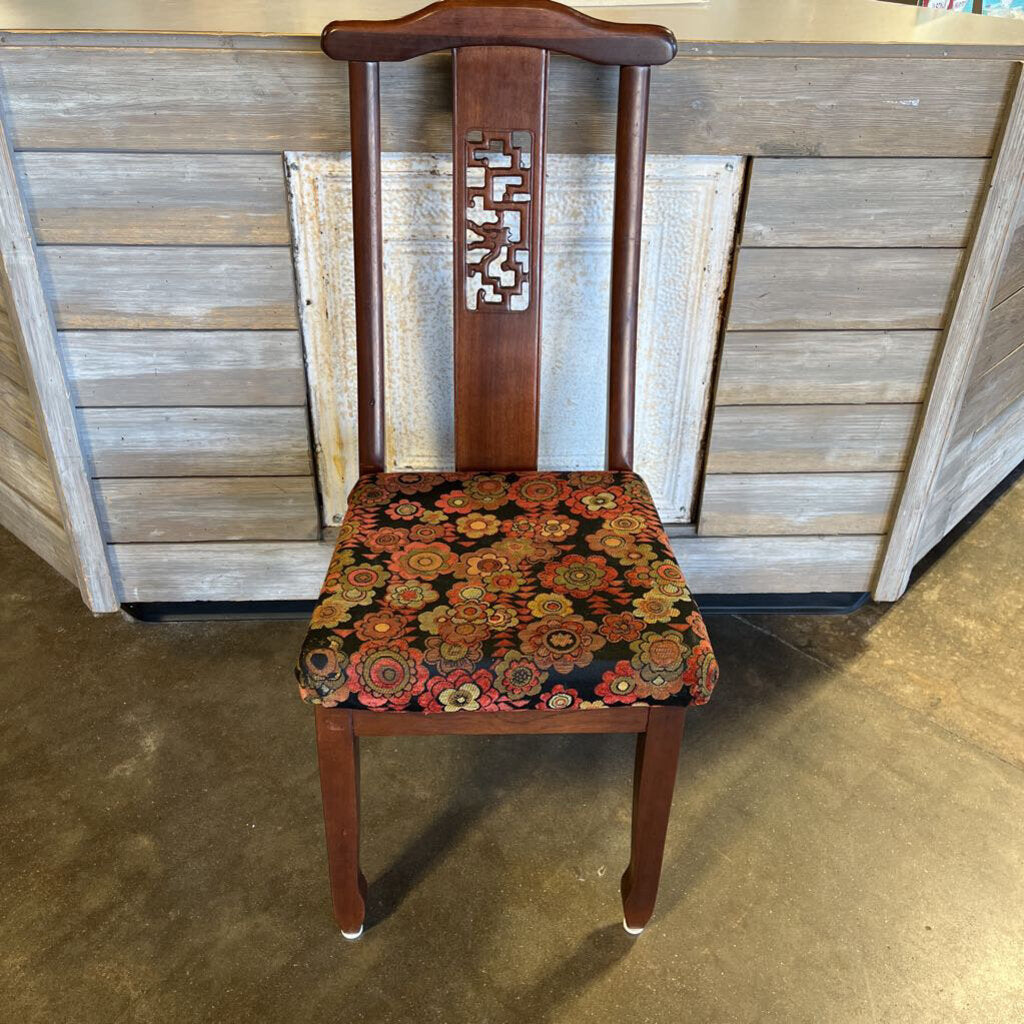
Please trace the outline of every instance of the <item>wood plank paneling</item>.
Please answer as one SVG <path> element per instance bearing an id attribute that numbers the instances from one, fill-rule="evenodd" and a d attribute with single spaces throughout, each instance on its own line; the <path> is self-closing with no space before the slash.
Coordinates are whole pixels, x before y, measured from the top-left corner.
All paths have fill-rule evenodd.
<path id="1" fill-rule="evenodd" d="M 73 397 L 78 406 L 206 406 L 303 405 L 306 400 L 303 361 L 298 331 L 191 332 L 187 331 L 83 331 L 61 333 L 59 337 Z"/>
<path id="2" fill-rule="evenodd" d="M 343 68 L 315 52 L 268 50 L 4 47 L 5 101 L 17 149 L 236 151 L 262 152 L 337 150 L 348 137 Z M 689 56 L 666 65 L 653 77 L 649 134 L 651 151 L 715 154 L 749 153 L 786 156 L 988 156 L 992 151 L 1014 66 L 1012 61 L 961 59 L 943 64 L 943 89 L 934 89 L 935 62 L 928 59 L 712 57 Z M 445 56 L 387 65 L 382 76 L 385 151 L 444 151 L 450 147 L 450 122 L 437 112 L 450 110 L 449 60 Z M 554 57 L 550 83 L 550 152 L 613 151 L 615 71 Z"/>
<path id="3" fill-rule="evenodd" d="M 951 288 L 957 275 L 961 257 L 960 250 L 930 249 L 742 249 L 739 254 L 728 324 L 730 329 L 941 329 Z"/>
<path id="4" fill-rule="evenodd" d="M 707 467 L 707 473 L 792 473 L 893 471 L 901 469 L 906 461 L 908 444 L 919 413 L 918 405 L 815 405 L 811 406 L 718 406 L 715 411 Z"/>
<path id="5" fill-rule="evenodd" d="M 0 479 L 0 525 L 9 531 L 50 565 L 77 586 L 74 560 L 63 525 L 53 519 Z"/>
<path id="6" fill-rule="evenodd" d="M 38 249 L 40 269 L 47 292 L 52 298 L 55 321 L 60 329 L 295 329 L 297 325 L 293 272 L 289 249 L 281 247 L 252 248 L 43 246 Z"/>
<path id="7" fill-rule="evenodd" d="M 115 544 L 109 546 L 112 571 L 122 601 L 198 601 L 311 600 L 318 597 L 332 552 L 332 545 L 317 542 L 255 543 L 166 544 Z"/>
<path id="8" fill-rule="evenodd" d="M 985 327 L 976 358 L 971 370 L 972 376 L 979 376 L 986 373 L 1004 359 L 1024 342 L 1024 288 L 1008 297 L 992 309 Z"/>
<path id="9" fill-rule="evenodd" d="M 757 159 L 753 161 L 742 239 L 744 246 L 835 247 L 843 246 L 886 247 L 912 246 L 963 247 L 969 240 L 987 174 L 988 161 L 976 159 L 921 160 L 909 159 Z"/>
<path id="10" fill-rule="evenodd" d="M 1024 394 L 1024 345 L 1022 345 L 982 375 L 973 377 L 967 389 L 957 422 L 954 438 L 976 431 L 992 420 Z"/>
<path id="11" fill-rule="evenodd" d="M 13 329 L 1 297 L 0 300 L 0 373 L 21 386 L 25 386 L 26 381 Z"/>
<path id="12" fill-rule="evenodd" d="M 993 304 L 997 305 L 1024 288 L 1024 223 L 1020 223 L 1016 227 L 1012 236 L 1003 269 L 994 295 Z"/>
<path id="13" fill-rule="evenodd" d="M 256 407 L 246 408 L 154 409 L 79 409 L 82 436 L 94 477 L 199 476 L 310 476 L 311 468 L 306 412 L 304 408 Z"/>
<path id="14" fill-rule="evenodd" d="M 672 543 L 691 588 L 695 593 L 764 593 L 861 592 L 869 589 L 881 551 L 883 538 L 872 536 L 842 537 L 710 537 L 676 538 Z"/>
<path id="15" fill-rule="evenodd" d="M 940 334 L 935 331 L 811 331 L 793 332 L 759 331 L 729 331 L 724 340 L 716 398 L 718 405 L 836 403 L 913 403 L 923 400 Z"/>
<path id="16" fill-rule="evenodd" d="M 0 429 L 0 480 L 52 517 L 56 522 L 60 522 L 61 514 L 48 464 L 42 455 L 26 446 L 4 431 Z"/>
<path id="17" fill-rule="evenodd" d="M 32 152 L 19 154 L 15 161 L 22 181 L 25 200 L 38 244 L 77 244 L 286 245 L 290 244 L 281 156 L 256 154 L 141 154 Z"/>
<path id="18" fill-rule="evenodd" d="M 705 478 L 699 525 L 700 536 L 789 535 L 814 534 L 882 534 L 887 529 L 890 512 L 900 479 L 900 473 L 830 473 L 826 474 L 804 474 L 710 475 Z"/>
<path id="19" fill-rule="evenodd" d="M 280 540 L 319 540 L 318 513 L 313 478 L 276 476 L 259 478 L 115 479 L 96 480 L 95 485 L 101 520 L 108 541 L 120 543 Z"/>
<path id="20" fill-rule="evenodd" d="M 0 374 L 0 428 L 30 450 L 41 457 L 46 458 L 45 449 L 39 431 L 31 399 L 26 389 Z"/>
<path id="21" fill-rule="evenodd" d="M 122 601 L 270 600 L 315 600 L 323 581 L 332 550 L 330 543 L 115 544 L 109 547 L 112 569 Z M 672 541 L 693 590 L 706 593 L 802 593 L 810 591 L 867 591 L 881 547 L 880 537 L 805 537 L 677 538 Z"/>

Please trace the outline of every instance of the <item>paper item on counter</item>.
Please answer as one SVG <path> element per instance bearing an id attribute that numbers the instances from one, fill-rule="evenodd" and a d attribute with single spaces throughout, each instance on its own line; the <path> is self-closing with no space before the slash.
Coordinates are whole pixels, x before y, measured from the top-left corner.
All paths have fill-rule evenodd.
<path id="1" fill-rule="evenodd" d="M 1014 18 L 1024 20 L 1024 0 L 983 0 L 982 14 L 1007 18 Z"/>

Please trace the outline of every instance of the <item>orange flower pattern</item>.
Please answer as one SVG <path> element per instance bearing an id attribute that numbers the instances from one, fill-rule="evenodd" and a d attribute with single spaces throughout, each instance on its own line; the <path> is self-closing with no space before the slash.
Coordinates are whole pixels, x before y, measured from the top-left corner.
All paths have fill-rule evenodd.
<path id="1" fill-rule="evenodd" d="M 302 699 L 327 706 L 429 713 L 527 709 L 562 710 L 659 703 L 706 704 L 717 681 L 718 668 L 704 622 L 691 597 L 643 480 L 631 472 L 407 473 L 366 475 L 355 487 L 297 669 Z"/>

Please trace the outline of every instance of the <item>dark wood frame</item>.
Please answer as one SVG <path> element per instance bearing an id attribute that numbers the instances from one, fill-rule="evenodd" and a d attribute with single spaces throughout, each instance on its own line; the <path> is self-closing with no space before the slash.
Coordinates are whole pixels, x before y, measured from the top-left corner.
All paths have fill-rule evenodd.
<path id="1" fill-rule="evenodd" d="M 455 186 L 455 272 L 456 464 L 460 470 L 536 468 L 538 413 L 543 179 L 548 53 L 554 51 L 593 62 L 620 66 L 610 313 L 607 465 L 623 471 L 632 467 L 639 261 L 650 66 L 669 62 L 677 51 L 673 35 L 663 27 L 603 22 L 548 0 L 443 0 L 407 17 L 383 22 L 332 22 L 323 31 L 322 48 L 331 58 L 348 61 L 353 189 L 359 446 L 360 472 L 383 472 L 385 459 L 379 61 L 399 61 L 441 50 L 453 50 L 453 134 L 456 175 L 468 128 L 525 129 L 533 134 L 535 251 L 529 252 L 531 301 L 528 311 L 467 311 L 460 258 L 465 236 L 464 180 Z M 429 715 L 324 708 L 316 707 L 316 730 L 334 916 L 347 938 L 362 935 L 367 886 L 359 861 L 359 738 L 363 736 L 531 733 L 630 733 L 638 735 L 634 780 L 631 856 L 621 884 L 625 928 L 634 935 L 645 927 L 655 905 L 685 715 L 685 707 L 623 707 L 581 711 L 518 711 Z M 472 394 L 488 396 L 487 402 L 472 402 Z"/>

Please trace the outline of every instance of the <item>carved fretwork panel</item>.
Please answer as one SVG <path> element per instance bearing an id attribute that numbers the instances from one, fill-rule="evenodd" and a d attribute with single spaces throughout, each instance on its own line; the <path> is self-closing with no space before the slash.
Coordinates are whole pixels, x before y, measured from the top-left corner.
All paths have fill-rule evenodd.
<path id="1" fill-rule="evenodd" d="M 478 311 L 500 310 L 525 311 L 530 306 L 530 256 L 532 249 L 533 155 L 533 132 L 526 130 L 501 131 L 472 129 L 465 133 L 466 237 L 465 241 L 466 309 Z"/>

